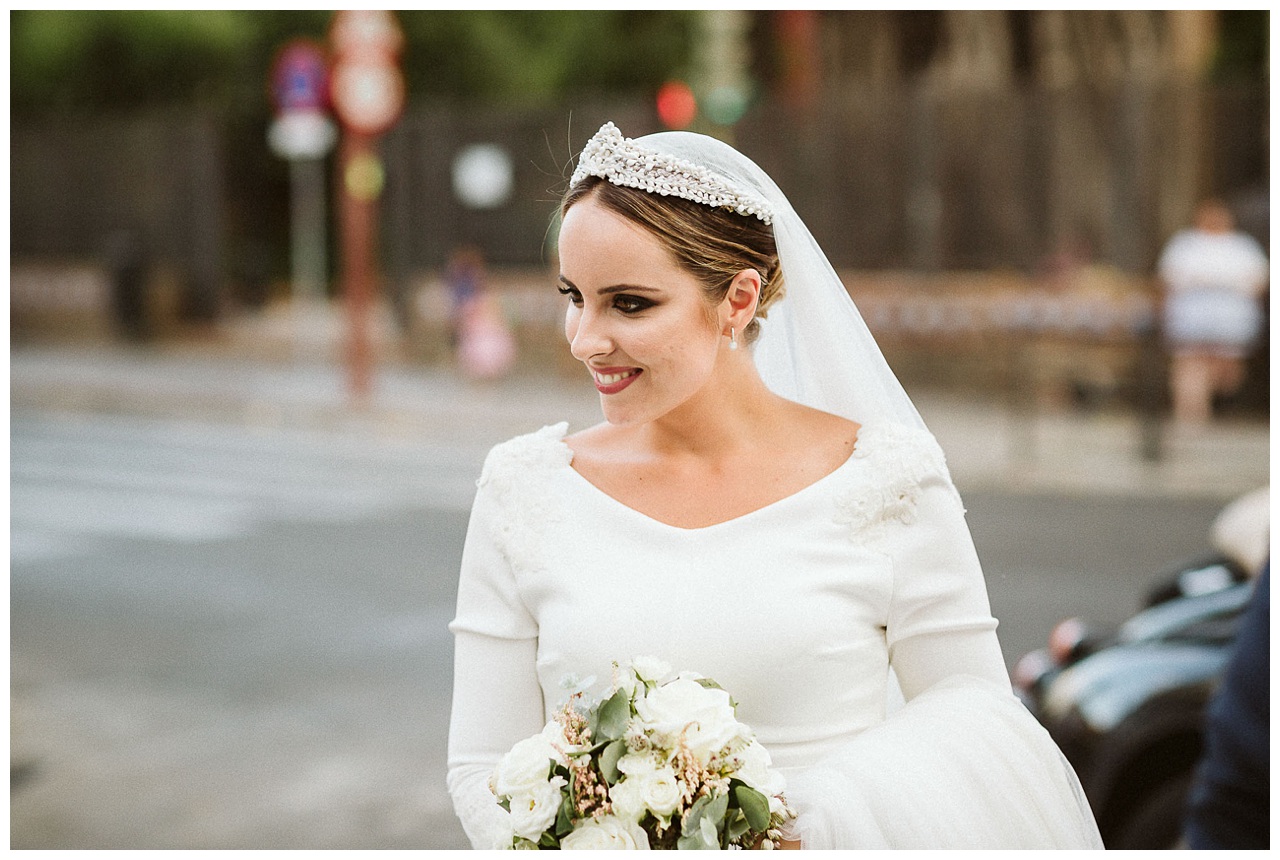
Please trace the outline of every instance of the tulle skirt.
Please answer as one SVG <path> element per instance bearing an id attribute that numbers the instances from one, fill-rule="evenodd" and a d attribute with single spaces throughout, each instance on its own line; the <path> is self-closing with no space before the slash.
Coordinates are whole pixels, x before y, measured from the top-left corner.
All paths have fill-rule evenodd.
<path id="1" fill-rule="evenodd" d="M 883 722 L 842 745 L 814 765 L 787 776 L 789 802 L 798 815 L 791 829 L 806 849 L 908 848 L 933 849 L 1099 849 L 1104 847 L 1076 774 L 1044 729 L 1009 691 L 972 678 L 951 678 L 916 697 Z"/>

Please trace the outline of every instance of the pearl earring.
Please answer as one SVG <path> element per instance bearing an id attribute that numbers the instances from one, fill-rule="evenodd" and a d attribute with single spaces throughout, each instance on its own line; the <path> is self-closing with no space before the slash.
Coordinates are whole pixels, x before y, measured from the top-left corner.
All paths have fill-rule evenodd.
<path id="1" fill-rule="evenodd" d="M 736 332 L 734 328 L 735 327 L 731 327 L 729 350 L 738 350 L 738 343 L 736 339 Z"/>

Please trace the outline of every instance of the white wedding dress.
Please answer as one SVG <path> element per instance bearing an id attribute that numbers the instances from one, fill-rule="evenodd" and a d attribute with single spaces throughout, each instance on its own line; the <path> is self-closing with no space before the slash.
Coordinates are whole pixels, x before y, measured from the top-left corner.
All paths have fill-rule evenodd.
<path id="1" fill-rule="evenodd" d="M 538 732 L 567 694 L 563 681 L 596 677 L 593 694 L 608 688 L 612 664 L 647 654 L 715 679 L 737 699 L 739 718 L 753 728 L 786 779 L 798 836 L 806 848 L 1102 848 L 1098 831 L 1075 774 L 1047 734 L 1011 693 L 978 560 L 941 452 L 928 431 L 889 424 L 864 426 L 850 460 L 809 487 L 752 513 L 706 528 L 684 529 L 660 523 L 607 496 L 573 469 L 563 423 L 494 447 L 483 468 L 464 552 L 454 631 L 456 655 L 448 782 L 460 818 L 475 848 L 489 848 L 511 837 L 487 783 L 497 760 L 518 740 Z M 907 703 L 894 706 L 894 674 Z"/>

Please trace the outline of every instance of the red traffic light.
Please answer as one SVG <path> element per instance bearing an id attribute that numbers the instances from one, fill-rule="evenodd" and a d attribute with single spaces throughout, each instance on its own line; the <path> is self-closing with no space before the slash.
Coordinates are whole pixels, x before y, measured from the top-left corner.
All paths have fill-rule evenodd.
<path id="1" fill-rule="evenodd" d="M 692 123 L 697 114 L 697 102 L 692 90 L 684 82 L 674 80 L 663 84 L 658 91 L 656 98 L 656 107 L 659 118 L 665 126 L 671 129 L 685 129 Z"/>

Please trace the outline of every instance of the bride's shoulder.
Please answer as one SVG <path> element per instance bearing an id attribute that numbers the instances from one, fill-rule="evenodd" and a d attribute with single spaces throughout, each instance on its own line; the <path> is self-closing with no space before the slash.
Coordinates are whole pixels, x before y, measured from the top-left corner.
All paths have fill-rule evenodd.
<path id="1" fill-rule="evenodd" d="M 945 464 L 945 457 L 933 434 L 926 429 L 896 423 L 879 422 L 865 424 L 860 428 L 854 456 L 886 458 L 904 456 Z"/>
<path id="2" fill-rule="evenodd" d="M 861 465 L 847 476 L 845 487 L 837 499 L 838 521 L 849 525 L 855 535 L 876 534 L 894 520 L 909 524 L 915 521 L 917 508 L 926 485 L 940 486 L 946 494 L 958 500 L 941 448 L 932 434 L 922 428 L 893 424 L 863 424 L 852 459 Z"/>
<path id="3" fill-rule="evenodd" d="M 534 475 L 567 465 L 572 460 L 572 451 L 564 442 L 568 427 L 568 422 L 561 422 L 530 433 L 520 435 L 494 446 L 488 453 L 478 482 L 481 486 L 494 482 L 508 483 L 521 475 Z"/>

